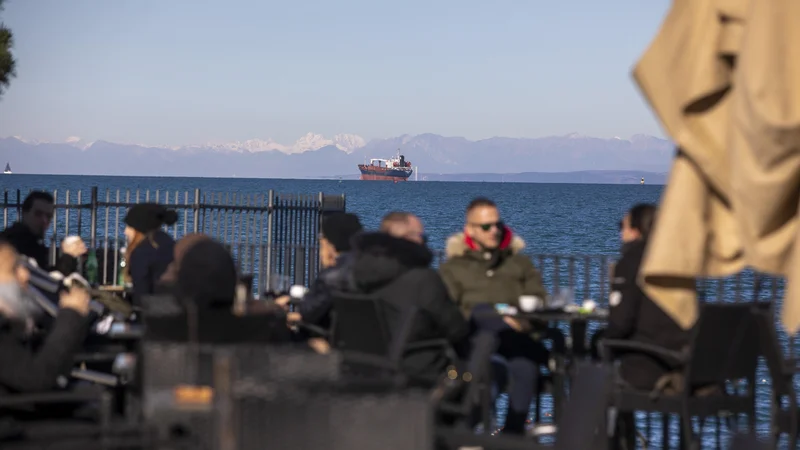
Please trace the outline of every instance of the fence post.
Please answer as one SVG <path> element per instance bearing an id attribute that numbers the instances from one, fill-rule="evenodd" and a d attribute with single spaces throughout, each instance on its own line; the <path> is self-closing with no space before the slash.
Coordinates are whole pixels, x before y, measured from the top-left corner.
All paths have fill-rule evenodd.
<path id="1" fill-rule="evenodd" d="M 265 278 L 264 284 L 261 292 L 263 292 L 271 286 L 272 260 L 272 255 L 274 211 L 274 192 L 271 188 L 268 193 L 267 227 L 266 251 Z"/>
<path id="2" fill-rule="evenodd" d="M 297 246 L 295 249 L 295 256 L 294 279 L 294 284 L 304 286 L 305 284 L 305 273 L 306 251 L 305 247 L 301 246 Z"/>
<path id="3" fill-rule="evenodd" d="M 195 191 L 195 196 L 193 210 L 193 229 L 194 233 L 198 233 L 201 231 L 199 226 L 200 208 L 200 190 L 198 187 Z"/>
<path id="4" fill-rule="evenodd" d="M 91 188 L 91 203 L 90 218 L 91 216 L 90 225 L 90 250 L 94 250 L 96 243 L 96 233 L 97 219 L 98 197 L 98 187 L 95 186 Z"/>

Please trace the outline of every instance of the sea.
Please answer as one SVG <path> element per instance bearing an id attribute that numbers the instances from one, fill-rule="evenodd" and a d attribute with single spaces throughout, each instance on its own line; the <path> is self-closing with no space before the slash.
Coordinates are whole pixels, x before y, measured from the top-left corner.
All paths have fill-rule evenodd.
<path id="1" fill-rule="evenodd" d="M 391 211 L 408 211 L 417 214 L 424 223 L 431 248 L 442 251 L 448 236 L 462 229 L 466 204 L 478 196 L 493 199 L 498 205 L 503 219 L 527 244 L 529 253 L 557 255 L 617 255 L 620 249 L 619 222 L 626 210 L 638 203 L 657 203 L 664 189 L 661 185 L 540 184 L 520 183 L 438 182 L 429 181 L 396 183 L 378 181 L 300 180 L 278 179 L 128 177 L 28 175 L 0 175 L 0 192 L 35 189 L 61 192 L 83 190 L 85 197 L 92 187 L 98 187 L 102 196 L 107 189 L 112 194 L 117 191 L 193 191 L 197 188 L 206 193 L 266 194 L 270 190 L 282 193 L 312 194 L 322 192 L 326 194 L 345 194 L 348 211 L 359 215 L 366 229 L 376 229 L 382 216 Z M 767 434 L 770 403 L 766 373 L 762 367 L 759 377 L 758 430 L 762 436 Z M 662 448 L 658 421 L 654 419 L 651 448 Z M 704 443 L 713 444 L 714 434 L 708 427 Z M 501 412 L 498 416 L 498 426 L 503 423 Z M 546 411 L 550 403 L 546 400 L 542 403 Z M 671 428 L 677 430 L 677 422 L 673 420 Z M 505 399 L 500 397 L 499 406 L 504 405 Z"/>

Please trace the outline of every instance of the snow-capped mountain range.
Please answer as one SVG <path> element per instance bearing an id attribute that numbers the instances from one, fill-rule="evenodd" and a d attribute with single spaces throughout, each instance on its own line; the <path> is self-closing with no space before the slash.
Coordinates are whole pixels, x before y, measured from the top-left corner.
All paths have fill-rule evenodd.
<path id="1" fill-rule="evenodd" d="M 399 149 L 421 174 L 502 174 L 528 172 L 566 172 L 608 170 L 666 172 L 674 155 L 674 145 L 669 141 L 654 136 L 636 135 L 629 138 L 599 138 L 575 134 L 534 138 L 518 138 L 496 137 L 475 141 L 460 137 L 451 137 L 434 134 L 405 135 L 368 141 L 356 135 L 342 134 L 329 137 L 309 132 L 292 144 L 282 144 L 270 139 L 253 139 L 241 142 L 213 143 L 173 147 L 111 142 L 100 140 L 92 142 L 74 136 L 60 142 L 40 142 L 18 137 L 0 138 L 0 164 L 10 163 L 15 173 L 160 176 L 263 177 L 301 178 L 358 175 L 357 165 L 374 158 L 392 157 Z"/>
<path id="2" fill-rule="evenodd" d="M 175 150 L 188 149 L 209 149 L 233 152 L 252 152 L 277 151 L 287 154 L 296 154 L 320 149 L 324 147 L 333 146 L 348 154 L 352 153 L 367 144 L 366 140 L 360 136 L 352 134 L 337 134 L 331 138 L 327 138 L 320 134 L 310 132 L 288 145 L 281 144 L 271 139 L 250 139 L 243 141 L 237 141 L 221 143 L 213 142 L 208 143 L 179 146 L 149 145 L 138 143 L 117 143 L 121 145 L 130 145 L 149 148 L 159 148 Z M 27 139 L 20 136 L 12 136 L 18 140 L 29 145 L 50 144 L 66 144 L 84 151 L 93 145 L 95 141 L 88 141 L 76 136 L 71 136 L 61 142 L 51 142 Z"/>

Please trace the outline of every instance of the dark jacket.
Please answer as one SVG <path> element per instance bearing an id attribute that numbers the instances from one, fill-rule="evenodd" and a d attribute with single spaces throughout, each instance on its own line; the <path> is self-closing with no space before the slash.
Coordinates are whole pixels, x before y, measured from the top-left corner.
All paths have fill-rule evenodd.
<path id="1" fill-rule="evenodd" d="M 68 375 L 73 365 L 73 359 L 87 335 L 88 329 L 85 318 L 71 309 L 61 309 L 43 342 L 37 348 L 25 337 L 24 326 L 0 316 L 0 390 L 7 392 L 29 392 L 44 391 L 54 388 L 59 375 Z"/>
<path id="2" fill-rule="evenodd" d="M 351 292 L 355 291 L 352 269 L 354 258 L 352 253 L 345 253 L 340 255 L 334 266 L 322 270 L 318 275 L 303 298 L 302 302 L 297 306 L 297 310 L 303 318 L 303 322 L 327 328 L 330 324 L 331 300 L 331 291 Z"/>
<path id="3" fill-rule="evenodd" d="M 354 242 L 354 259 L 352 269 L 354 283 L 359 292 L 372 295 L 379 298 L 400 312 L 407 306 L 415 306 L 418 310 L 417 321 L 411 332 L 410 342 L 443 338 L 454 344 L 465 338 L 469 331 L 468 324 L 456 305 L 449 297 L 446 287 L 435 270 L 430 268 L 433 256 L 428 248 L 404 239 L 395 238 L 383 233 L 366 233 L 357 237 Z M 446 355 L 443 351 L 437 349 L 413 352 L 406 355 L 404 365 L 406 372 L 413 375 L 431 378 L 443 374 L 448 362 Z M 386 317 L 389 330 L 398 330 L 402 313 Z"/>
<path id="4" fill-rule="evenodd" d="M 154 294 L 159 281 L 173 259 L 175 242 L 169 235 L 159 230 L 154 235 L 152 239 L 146 239 L 134 249 L 128 262 L 131 280 L 135 297 Z"/>
<path id="5" fill-rule="evenodd" d="M 49 261 L 49 250 L 43 243 L 41 238 L 32 233 L 28 227 L 21 222 L 17 222 L 0 233 L 0 240 L 4 240 L 10 243 L 16 250 L 20 254 L 34 259 L 39 267 L 49 272 L 54 271 L 58 271 L 65 275 L 68 275 L 76 271 L 78 267 L 78 263 L 77 259 L 69 255 L 63 254 L 59 257 L 55 266 L 50 266 Z"/>
<path id="6" fill-rule="evenodd" d="M 524 241 L 507 230 L 506 238 L 498 250 L 491 252 L 478 249 L 467 240 L 463 233 L 456 234 L 448 239 L 446 250 L 447 260 L 440 265 L 439 271 L 453 300 L 458 304 L 464 314 L 468 315 L 476 305 L 504 303 L 517 306 L 519 297 L 523 295 L 535 295 L 544 300 L 546 295 L 541 276 L 528 256 L 521 253 L 525 246 Z"/>
<path id="7" fill-rule="evenodd" d="M 627 339 L 660 346 L 672 350 L 681 351 L 689 342 L 689 332 L 683 329 L 643 293 L 637 282 L 637 278 L 645 248 L 645 241 L 636 241 L 626 246 L 614 270 L 614 277 L 612 281 L 612 291 L 609 297 L 610 310 L 608 326 L 604 338 L 613 339 Z M 625 380 L 636 388 L 648 390 L 653 388 L 658 378 L 674 368 L 654 358 L 639 353 L 628 353 L 621 356 L 620 374 Z"/>

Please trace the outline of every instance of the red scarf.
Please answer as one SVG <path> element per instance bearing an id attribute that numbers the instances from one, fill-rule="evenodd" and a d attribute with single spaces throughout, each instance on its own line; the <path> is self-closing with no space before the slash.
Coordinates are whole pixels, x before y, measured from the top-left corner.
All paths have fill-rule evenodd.
<path id="1" fill-rule="evenodd" d="M 510 245 L 512 241 L 513 237 L 513 233 L 511 229 L 507 226 L 505 226 L 503 232 L 503 238 L 497 250 L 503 250 L 507 249 Z M 481 250 L 480 245 L 475 242 L 471 237 L 465 234 L 465 243 L 470 250 Z"/>

